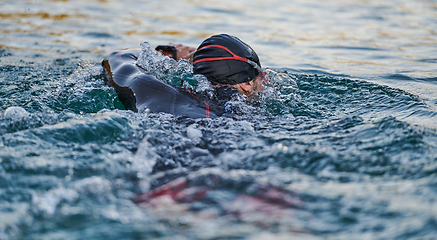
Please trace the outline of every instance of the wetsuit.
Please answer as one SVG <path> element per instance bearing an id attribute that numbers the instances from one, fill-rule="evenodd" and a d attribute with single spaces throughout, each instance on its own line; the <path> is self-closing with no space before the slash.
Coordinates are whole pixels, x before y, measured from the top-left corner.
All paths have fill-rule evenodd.
<path id="1" fill-rule="evenodd" d="M 213 101 L 201 96 L 196 96 L 187 90 L 182 88 L 173 87 L 161 81 L 153 75 L 146 74 L 135 64 L 141 49 L 128 49 L 115 52 L 111 54 L 103 60 L 102 65 L 105 71 L 106 83 L 114 88 L 118 94 L 120 100 L 126 109 L 136 111 L 142 112 L 148 109 L 152 112 L 163 112 L 197 118 L 213 118 L 223 115 L 225 99 L 220 99 Z"/>

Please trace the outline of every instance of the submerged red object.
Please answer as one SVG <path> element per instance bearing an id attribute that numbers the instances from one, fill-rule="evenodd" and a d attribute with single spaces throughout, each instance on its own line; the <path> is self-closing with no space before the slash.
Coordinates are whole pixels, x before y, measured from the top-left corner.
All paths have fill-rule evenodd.
<path id="1" fill-rule="evenodd" d="M 143 193 L 132 200 L 139 205 L 153 210 L 157 210 L 161 215 L 173 215 L 178 214 L 185 215 L 196 214 L 197 220 L 208 218 L 216 218 L 220 216 L 230 216 L 244 222 L 251 223 L 261 227 L 269 227 L 273 224 L 277 224 L 284 221 L 289 221 L 294 218 L 294 211 L 302 205 L 302 201 L 294 192 L 269 184 L 261 183 L 238 177 L 234 178 L 221 171 L 207 171 L 195 173 L 196 175 L 179 178 L 153 190 Z"/>

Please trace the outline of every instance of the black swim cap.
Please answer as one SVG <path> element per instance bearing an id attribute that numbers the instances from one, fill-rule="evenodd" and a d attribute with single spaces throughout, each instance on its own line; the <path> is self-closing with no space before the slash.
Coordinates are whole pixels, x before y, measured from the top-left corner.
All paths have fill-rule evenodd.
<path id="1" fill-rule="evenodd" d="M 216 83 L 229 84 L 234 85 L 240 83 L 248 82 L 256 78 L 262 71 L 258 56 L 250 46 L 240 40 L 239 38 L 225 34 L 218 34 L 220 35 L 215 35 L 203 41 L 194 54 L 193 60 L 194 72 L 196 74 L 203 74 L 211 81 Z"/>

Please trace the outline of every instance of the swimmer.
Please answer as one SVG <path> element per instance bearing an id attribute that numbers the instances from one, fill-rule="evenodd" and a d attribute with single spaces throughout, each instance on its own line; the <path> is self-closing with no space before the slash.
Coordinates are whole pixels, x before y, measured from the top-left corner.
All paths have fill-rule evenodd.
<path id="1" fill-rule="evenodd" d="M 191 117 L 220 117 L 226 112 L 225 105 L 235 93 L 241 93 L 250 99 L 256 91 L 262 91 L 263 71 L 257 55 L 251 47 L 236 37 L 225 34 L 219 34 L 204 40 L 197 49 L 181 45 L 172 44 L 168 46 L 158 46 L 157 50 L 177 60 L 184 59 L 192 61 L 194 74 L 202 74 L 210 81 L 214 88 L 215 95 L 214 99 L 209 99 L 203 96 L 197 96 L 183 88 L 178 88 L 164 83 L 152 75 L 145 74 L 136 64 L 140 49 L 131 49 L 114 52 L 103 60 L 102 64 L 104 68 L 107 84 L 114 87 L 126 109 L 137 111 L 163 112 Z"/>

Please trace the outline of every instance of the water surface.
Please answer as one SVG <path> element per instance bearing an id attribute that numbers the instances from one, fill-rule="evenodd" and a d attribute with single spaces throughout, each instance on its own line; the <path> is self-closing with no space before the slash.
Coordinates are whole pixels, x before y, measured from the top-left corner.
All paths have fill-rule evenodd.
<path id="1" fill-rule="evenodd" d="M 0 17 L 0 112 L 14 106 L 26 109 L 24 113 L 0 118 L 0 239 L 80 239 L 85 238 L 136 239 L 287 239 L 291 237 L 310 239 L 432 239 L 436 234 L 437 109 L 436 60 L 437 4 L 432 1 L 283 1 L 88 1 L 1 1 Z M 238 36 L 258 52 L 263 66 L 283 76 L 275 87 L 279 98 L 257 102 L 248 114 L 233 118 L 193 119 L 165 114 L 135 113 L 124 110 L 114 90 L 105 86 L 100 66 L 101 59 L 117 49 L 135 47 L 146 41 L 153 45 L 175 42 L 196 46 L 205 38 L 215 33 L 227 33 Z M 148 199 L 137 205 L 132 199 L 147 191 Z"/>

